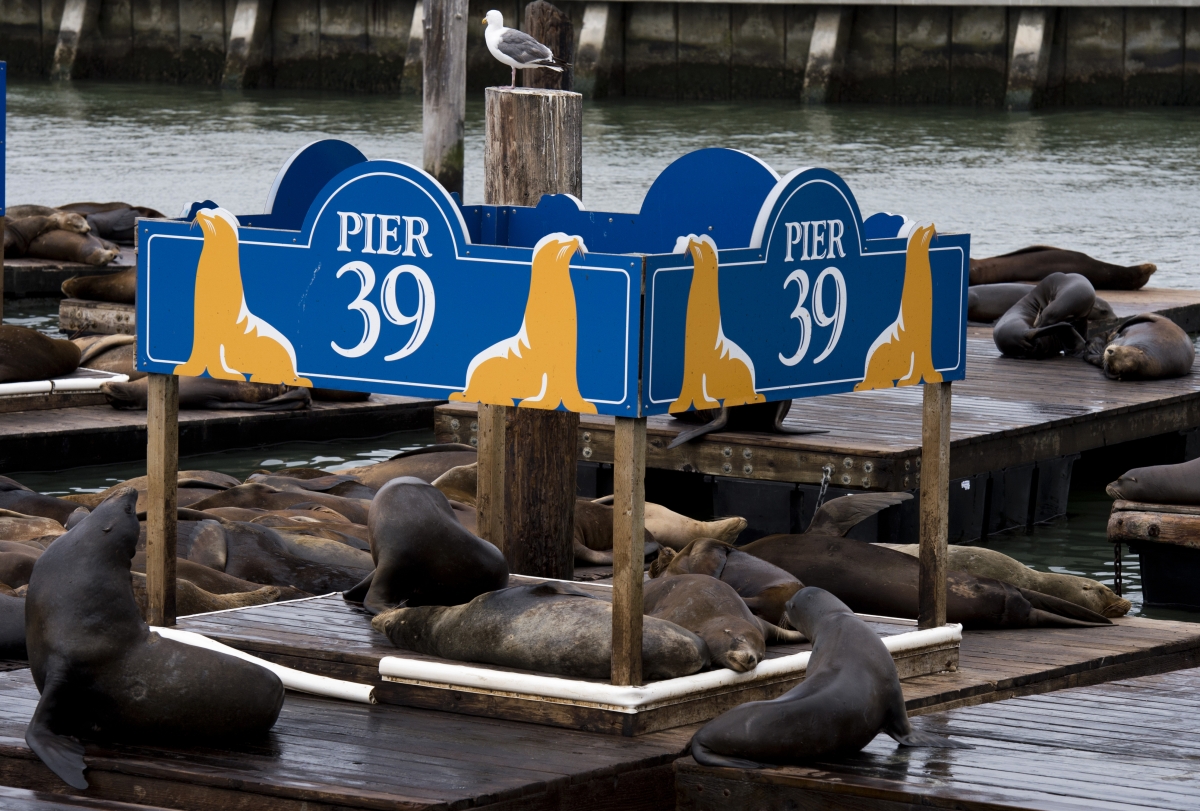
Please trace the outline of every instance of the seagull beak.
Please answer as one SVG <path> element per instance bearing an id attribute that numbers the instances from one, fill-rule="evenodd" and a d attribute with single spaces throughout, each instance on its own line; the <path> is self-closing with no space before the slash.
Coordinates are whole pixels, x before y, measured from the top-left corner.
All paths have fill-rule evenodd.
<path id="1" fill-rule="evenodd" d="M 481 19 L 482 24 L 486 26 L 488 21 L 487 20 L 485 17 L 482 21 Z"/>

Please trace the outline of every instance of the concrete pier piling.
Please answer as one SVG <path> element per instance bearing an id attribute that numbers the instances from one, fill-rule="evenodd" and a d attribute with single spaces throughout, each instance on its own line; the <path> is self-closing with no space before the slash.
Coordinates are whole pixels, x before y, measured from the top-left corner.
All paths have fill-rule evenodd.
<path id="1" fill-rule="evenodd" d="M 587 98 L 618 96 L 688 100 L 779 98 L 805 103 L 951 104 L 1025 110 L 1038 107 L 1200 105 L 1200 0 L 1134 0 L 1117 7 L 1104 0 L 1074 0 L 1078 5 L 1034 5 L 1038 0 L 977 0 L 971 6 L 936 0 L 927 4 L 779 2 L 674 2 L 666 0 L 562 1 L 554 4 L 571 20 L 574 33 L 575 88 Z M 156 81 L 241 87 L 268 86 L 417 94 L 422 86 L 424 0 L 22 0 L 0 0 L 0 58 L 7 58 L 12 76 Z M 502 12 L 508 26 L 523 27 L 525 0 L 467 0 L 466 83 L 470 92 L 508 83 L 507 69 L 486 50 L 480 18 L 493 7 Z"/>

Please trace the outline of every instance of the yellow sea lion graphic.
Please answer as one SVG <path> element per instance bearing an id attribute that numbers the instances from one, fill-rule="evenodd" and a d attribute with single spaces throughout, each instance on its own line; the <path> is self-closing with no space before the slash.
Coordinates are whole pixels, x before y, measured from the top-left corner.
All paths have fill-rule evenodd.
<path id="1" fill-rule="evenodd" d="M 930 225 L 917 228 L 909 237 L 901 303 L 897 319 L 883 331 L 868 350 L 863 381 L 855 386 L 855 391 L 930 383 L 942 382 L 942 375 L 935 370 L 931 354 L 933 305 L 931 268 L 929 257 L 929 244 L 935 233 L 935 226 Z"/>
<path id="2" fill-rule="evenodd" d="M 765 402 L 765 397 L 755 391 L 753 362 L 746 352 L 724 335 L 721 322 L 718 282 L 718 257 L 715 242 L 707 235 L 690 235 L 678 239 L 676 252 L 690 252 L 694 267 L 687 305 L 684 354 L 684 376 L 680 395 L 668 408 L 669 413 L 684 412 L 694 405 L 698 409 Z"/>
<path id="3" fill-rule="evenodd" d="M 450 401 L 477 402 L 511 406 L 517 398 L 521 407 L 554 410 L 561 404 L 569 411 L 595 414 L 598 409 L 580 395 L 577 379 L 577 312 L 569 265 L 572 255 L 586 250 L 581 237 L 555 233 L 544 237 L 534 246 L 530 289 L 522 325 L 517 335 L 503 340 L 477 354 L 468 366 L 464 392 L 450 394 Z"/>
<path id="4" fill-rule="evenodd" d="M 194 339 L 189 361 L 174 368 L 175 375 L 198 376 L 207 371 L 211 378 L 244 381 L 247 373 L 251 375 L 249 382 L 311 387 L 311 381 L 298 376 L 295 350 L 289 340 L 270 324 L 250 312 L 245 299 L 240 270 L 237 219 L 225 209 L 200 209 L 194 220 L 203 230 L 203 246 L 197 268 L 194 303 Z"/>

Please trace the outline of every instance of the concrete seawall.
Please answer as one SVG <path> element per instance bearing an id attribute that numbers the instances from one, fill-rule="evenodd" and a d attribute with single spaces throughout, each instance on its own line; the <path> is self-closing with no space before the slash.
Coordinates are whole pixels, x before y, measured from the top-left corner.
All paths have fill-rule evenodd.
<path id="1" fill-rule="evenodd" d="M 558 2 L 575 22 L 577 88 L 587 95 L 683 99 L 779 98 L 811 103 L 854 102 L 967 105 L 996 107 L 1200 105 L 1200 1 L 1142 0 L 1140 5 L 1027 5 L 914 5 L 762 3 Z M 0 0 L 0 54 L 13 78 L 97 79 L 228 86 L 311 88 L 359 92 L 418 93 L 421 85 L 421 5 L 415 0 Z M 519 0 L 470 0 L 466 81 L 470 90 L 507 82 L 507 70 L 488 55 L 479 21 L 489 8 L 499 8 L 509 25 L 519 24 L 525 4 Z"/>

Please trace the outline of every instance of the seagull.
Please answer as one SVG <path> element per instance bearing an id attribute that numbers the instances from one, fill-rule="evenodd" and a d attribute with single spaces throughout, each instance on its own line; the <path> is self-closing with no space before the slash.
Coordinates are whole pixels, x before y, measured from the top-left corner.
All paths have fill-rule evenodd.
<path id="1" fill-rule="evenodd" d="M 490 52 L 498 61 L 511 67 L 512 71 L 512 84 L 505 89 L 515 88 L 516 70 L 543 67 L 559 72 L 571 64 L 559 61 L 550 49 L 531 36 L 518 30 L 504 27 L 503 16 L 498 10 L 490 10 L 482 21 L 485 26 L 485 41 Z"/>

